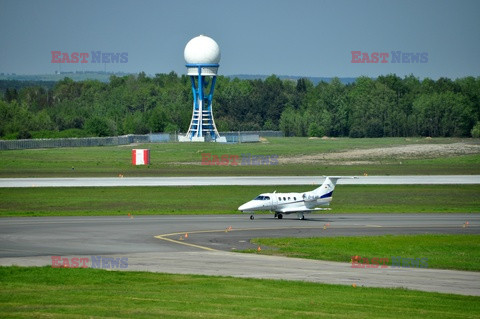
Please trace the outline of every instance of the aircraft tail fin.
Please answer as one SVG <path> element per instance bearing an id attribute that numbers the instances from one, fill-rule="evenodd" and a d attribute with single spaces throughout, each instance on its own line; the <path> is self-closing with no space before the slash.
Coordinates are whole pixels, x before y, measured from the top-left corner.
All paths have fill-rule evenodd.
<path id="1" fill-rule="evenodd" d="M 343 179 L 347 178 L 352 179 L 357 177 L 332 176 L 327 176 L 325 180 L 321 186 L 314 190 L 313 189 L 313 193 L 321 198 L 332 197 L 336 184 L 339 179 Z"/>

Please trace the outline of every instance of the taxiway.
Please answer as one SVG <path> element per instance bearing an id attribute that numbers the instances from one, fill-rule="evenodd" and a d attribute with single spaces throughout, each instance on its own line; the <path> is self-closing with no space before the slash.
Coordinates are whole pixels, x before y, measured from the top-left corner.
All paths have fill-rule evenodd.
<path id="1" fill-rule="evenodd" d="M 406 268 L 360 269 L 352 268 L 350 263 L 343 263 L 234 253 L 234 250 L 253 248 L 248 239 L 256 237 L 354 236 L 359 235 L 444 233 L 457 234 L 480 234 L 480 214 L 314 214 L 307 220 L 301 221 L 289 216 L 282 220 L 273 219 L 271 215 L 258 215 L 255 221 L 250 221 L 247 215 L 161 216 L 5 218 L 0 219 L 0 265 L 51 265 L 51 256 L 115 256 L 128 258 L 128 270 L 154 271 L 158 272 L 215 275 L 293 280 L 381 287 L 403 287 L 412 289 L 471 295 L 480 295 L 480 273 L 460 271 Z M 469 221 L 469 227 L 463 227 L 465 221 Z"/>

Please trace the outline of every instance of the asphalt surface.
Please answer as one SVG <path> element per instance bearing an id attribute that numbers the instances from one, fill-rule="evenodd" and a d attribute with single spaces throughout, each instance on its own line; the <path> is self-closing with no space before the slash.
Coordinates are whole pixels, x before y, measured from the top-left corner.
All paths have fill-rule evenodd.
<path id="1" fill-rule="evenodd" d="M 239 185 L 316 185 L 320 184 L 324 181 L 325 177 L 321 176 L 225 176 L 221 177 L 151 177 L 99 178 L 95 177 L 89 178 L 0 178 L 0 187 L 104 187 L 127 186 L 180 186 Z M 338 184 L 368 185 L 373 184 L 389 185 L 396 184 L 480 184 L 480 175 L 436 175 L 434 176 L 361 176 L 357 179 L 339 179 Z"/>
<path id="2" fill-rule="evenodd" d="M 51 265 L 52 256 L 71 257 L 112 256 L 128 258 L 128 270 L 143 270 L 172 273 L 198 274 L 295 280 L 340 284 L 356 284 L 360 286 L 395 287 L 470 295 L 480 295 L 480 273 L 422 268 L 381 268 L 364 269 L 352 268 L 350 263 L 341 263 L 235 253 L 234 250 L 254 248 L 248 241 L 256 237 L 288 237 L 378 235 L 383 234 L 423 234 L 427 233 L 480 234 L 480 214 L 319 214 L 309 215 L 307 220 L 297 220 L 295 215 L 286 216 L 283 220 L 273 219 L 272 215 L 258 215 L 254 221 L 249 220 L 249 214 L 240 215 L 174 216 L 67 217 L 23 218 L 0 218 L 0 265 Z"/>

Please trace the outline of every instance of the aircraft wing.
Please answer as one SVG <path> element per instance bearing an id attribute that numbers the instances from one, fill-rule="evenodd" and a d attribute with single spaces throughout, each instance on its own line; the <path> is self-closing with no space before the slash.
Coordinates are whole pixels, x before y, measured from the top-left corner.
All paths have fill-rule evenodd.
<path id="1" fill-rule="evenodd" d="M 297 208 L 294 207 L 290 208 L 283 208 L 276 211 L 276 212 L 283 213 L 287 213 L 285 214 L 292 213 L 306 213 L 310 212 L 328 210 L 332 210 L 329 208 L 317 208 L 309 209 L 305 207 L 306 208 Z"/>

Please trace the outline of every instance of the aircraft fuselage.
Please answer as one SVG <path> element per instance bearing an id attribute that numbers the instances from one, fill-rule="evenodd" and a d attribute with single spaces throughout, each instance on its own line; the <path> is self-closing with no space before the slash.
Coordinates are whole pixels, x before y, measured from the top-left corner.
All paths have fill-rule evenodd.
<path id="1" fill-rule="evenodd" d="M 256 211 L 270 211 L 275 212 L 275 217 L 282 218 L 282 214 L 286 214 L 297 213 L 300 219 L 304 219 L 303 214 L 326 209 L 324 208 L 318 208 L 318 206 L 327 206 L 331 203 L 334 188 L 338 179 L 343 177 L 327 177 L 322 185 L 314 190 L 308 192 L 298 193 L 262 193 L 252 200 L 245 203 L 238 208 L 238 210 L 247 213 L 251 213 L 251 219 L 253 219 L 253 213 Z"/>

